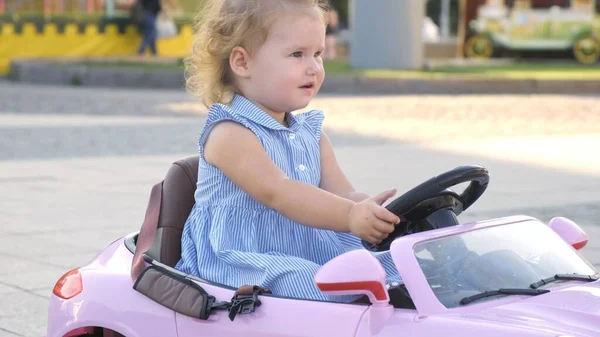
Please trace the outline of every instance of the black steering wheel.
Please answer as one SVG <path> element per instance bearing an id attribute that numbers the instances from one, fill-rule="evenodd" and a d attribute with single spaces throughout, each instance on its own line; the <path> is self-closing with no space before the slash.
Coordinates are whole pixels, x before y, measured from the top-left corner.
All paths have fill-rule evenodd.
<path id="1" fill-rule="evenodd" d="M 478 166 L 461 166 L 430 179 L 410 190 L 389 203 L 386 208 L 401 218 L 401 222 L 395 226 L 395 230 L 385 239 L 378 244 L 371 244 L 363 239 L 362 244 L 367 250 L 379 252 L 388 250 L 394 239 L 409 234 L 434 229 L 458 225 L 457 216 L 473 204 L 485 191 L 489 182 L 489 173 L 485 168 Z M 449 188 L 465 182 L 470 182 L 469 186 L 459 195 Z"/>

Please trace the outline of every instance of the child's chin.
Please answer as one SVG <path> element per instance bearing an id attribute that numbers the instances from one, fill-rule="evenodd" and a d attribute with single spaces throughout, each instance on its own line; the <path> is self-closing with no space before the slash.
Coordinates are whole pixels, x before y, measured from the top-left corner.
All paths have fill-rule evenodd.
<path id="1" fill-rule="evenodd" d="M 301 109 L 307 107 L 315 97 L 317 93 L 316 92 L 311 95 L 303 97 L 296 102 L 294 103 L 298 103 L 295 105 L 298 105 L 297 109 Z"/>
<path id="2" fill-rule="evenodd" d="M 312 97 L 310 97 L 302 102 L 298 102 L 298 103 L 293 105 L 289 111 L 293 111 L 303 109 L 307 107 L 312 99 Z"/>

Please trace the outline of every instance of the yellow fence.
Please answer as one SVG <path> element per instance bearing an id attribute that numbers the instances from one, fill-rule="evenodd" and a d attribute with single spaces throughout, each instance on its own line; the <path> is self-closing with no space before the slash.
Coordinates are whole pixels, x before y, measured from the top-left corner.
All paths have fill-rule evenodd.
<path id="1" fill-rule="evenodd" d="M 67 24 L 63 32 L 58 32 L 56 24 L 44 24 L 42 32 L 37 32 L 35 24 L 29 23 L 23 24 L 22 32 L 16 32 L 14 24 L 4 23 L 0 29 L 0 74 L 8 74 L 11 60 L 19 58 L 41 58 L 74 57 L 127 56 L 135 55 L 141 41 L 141 37 L 134 25 L 127 26 L 124 33 L 120 33 L 116 24 L 107 24 L 103 33 L 99 31 L 98 25 L 88 24 L 81 33 L 76 24 Z M 176 37 L 158 40 L 157 47 L 159 56 L 172 57 L 185 57 L 191 49 L 192 39 L 192 25 L 184 25 L 179 28 L 179 33 Z"/>

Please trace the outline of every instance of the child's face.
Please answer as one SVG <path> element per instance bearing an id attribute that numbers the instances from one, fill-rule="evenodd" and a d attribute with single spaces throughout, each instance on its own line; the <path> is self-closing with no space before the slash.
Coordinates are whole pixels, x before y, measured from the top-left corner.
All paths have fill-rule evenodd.
<path id="1" fill-rule="evenodd" d="M 249 69 L 251 74 L 244 92 L 249 98 L 268 110 L 275 113 L 293 111 L 306 107 L 321 87 L 324 77 L 324 72 L 321 54 L 324 48 L 325 40 L 325 27 L 322 21 L 317 15 L 317 11 L 315 8 L 315 15 L 287 15 L 277 19 L 270 29 L 268 37 L 262 47 L 250 58 Z"/>

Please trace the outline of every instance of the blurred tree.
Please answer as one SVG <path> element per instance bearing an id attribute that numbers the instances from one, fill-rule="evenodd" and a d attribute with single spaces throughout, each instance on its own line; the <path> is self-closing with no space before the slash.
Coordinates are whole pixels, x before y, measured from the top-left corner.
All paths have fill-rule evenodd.
<path id="1" fill-rule="evenodd" d="M 329 4 L 334 8 L 335 8 L 339 15 L 340 25 L 343 29 L 348 27 L 348 14 L 349 0 L 329 0 Z"/>
<path id="2" fill-rule="evenodd" d="M 196 0 L 180 0 L 180 3 L 183 11 L 187 14 L 193 14 L 195 15 L 202 1 Z"/>
<path id="3" fill-rule="evenodd" d="M 348 14 L 349 0 L 329 0 L 329 4 L 337 10 L 339 15 L 340 21 L 340 25 L 344 28 L 348 26 Z M 189 14 L 193 14 L 197 11 L 200 4 L 201 4 L 202 0 L 180 0 L 183 11 Z"/>

